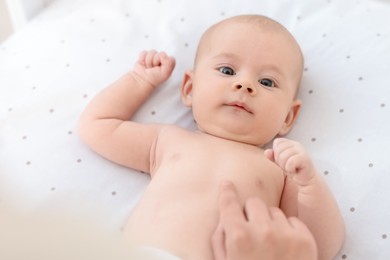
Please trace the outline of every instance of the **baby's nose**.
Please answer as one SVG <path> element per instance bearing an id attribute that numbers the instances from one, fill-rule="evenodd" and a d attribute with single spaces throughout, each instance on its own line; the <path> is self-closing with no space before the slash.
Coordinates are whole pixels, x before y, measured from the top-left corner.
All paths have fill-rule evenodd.
<path id="1" fill-rule="evenodd" d="M 254 87 L 247 83 L 248 84 L 238 83 L 238 82 L 234 84 L 234 90 L 239 91 L 245 91 L 247 92 L 252 96 L 256 95 L 256 89 Z"/>

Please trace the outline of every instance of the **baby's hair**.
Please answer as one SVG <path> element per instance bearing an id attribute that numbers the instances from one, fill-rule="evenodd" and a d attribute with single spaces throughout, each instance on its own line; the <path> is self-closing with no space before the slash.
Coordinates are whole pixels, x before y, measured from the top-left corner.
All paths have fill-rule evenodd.
<path id="1" fill-rule="evenodd" d="M 278 22 L 268 17 L 262 15 L 254 14 L 248 14 L 246 15 L 240 15 L 231 17 L 216 23 L 207 29 L 203 34 L 199 42 L 197 51 L 196 53 L 194 66 L 196 66 L 198 56 L 204 43 L 217 28 L 227 23 L 232 22 L 237 22 L 255 24 L 259 25 L 259 29 L 266 29 L 277 30 L 284 34 L 289 36 L 296 44 L 303 60 L 303 56 L 298 44 L 297 44 L 295 39 L 287 29 L 282 25 Z"/>

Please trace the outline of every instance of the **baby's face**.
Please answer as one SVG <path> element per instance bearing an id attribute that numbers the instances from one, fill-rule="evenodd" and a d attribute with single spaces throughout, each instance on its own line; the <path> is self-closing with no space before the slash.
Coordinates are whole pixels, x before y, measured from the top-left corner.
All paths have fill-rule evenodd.
<path id="1" fill-rule="evenodd" d="M 284 135 L 291 127 L 299 110 L 300 104 L 295 97 L 302 73 L 302 59 L 299 49 L 293 39 L 286 32 L 278 30 L 264 29 L 258 25 L 245 22 L 230 22 L 220 26 L 205 39 L 199 51 L 196 66 L 191 75 L 192 82 L 191 103 L 194 116 L 200 131 L 226 139 L 262 146 L 271 140 L 278 134 Z"/>

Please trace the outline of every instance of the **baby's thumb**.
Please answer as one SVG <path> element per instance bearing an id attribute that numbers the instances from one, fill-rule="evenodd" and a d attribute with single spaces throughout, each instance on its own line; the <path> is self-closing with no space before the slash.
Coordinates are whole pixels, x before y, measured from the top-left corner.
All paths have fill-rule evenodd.
<path id="1" fill-rule="evenodd" d="M 266 149 L 264 152 L 264 154 L 270 161 L 275 162 L 274 153 L 272 149 Z"/>
<path id="2" fill-rule="evenodd" d="M 162 70 L 164 75 L 168 78 L 172 73 L 175 67 L 176 62 L 175 59 L 175 58 L 168 56 L 165 55 L 162 59 L 161 61 L 162 63 Z"/>

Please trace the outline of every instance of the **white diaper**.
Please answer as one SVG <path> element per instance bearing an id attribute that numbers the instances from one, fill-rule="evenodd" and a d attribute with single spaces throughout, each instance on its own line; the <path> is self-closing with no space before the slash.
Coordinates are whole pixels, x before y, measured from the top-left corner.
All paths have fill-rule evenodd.
<path id="1" fill-rule="evenodd" d="M 181 259 L 175 256 L 170 253 L 163 250 L 151 247 L 149 247 L 143 246 L 145 247 L 141 247 L 133 248 L 131 251 L 131 259 L 138 260 L 181 260 Z"/>

